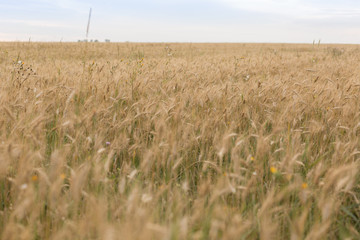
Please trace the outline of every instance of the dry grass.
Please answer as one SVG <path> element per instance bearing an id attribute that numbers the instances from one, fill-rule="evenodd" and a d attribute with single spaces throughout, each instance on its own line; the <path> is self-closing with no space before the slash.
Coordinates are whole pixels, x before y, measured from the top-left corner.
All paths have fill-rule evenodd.
<path id="1" fill-rule="evenodd" d="M 221 239 L 360 239 L 359 176 L 360 140 L 360 89 L 358 60 L 360 55 L 359 46 L 234 44 L 86 44 L 0 43 L 0 235 L 2 239 Z"/>

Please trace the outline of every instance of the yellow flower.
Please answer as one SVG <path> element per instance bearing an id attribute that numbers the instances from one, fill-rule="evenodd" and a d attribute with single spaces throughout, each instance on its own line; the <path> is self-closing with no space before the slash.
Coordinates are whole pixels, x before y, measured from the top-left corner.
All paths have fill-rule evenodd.
<path id="1" fill-rule="evenodd" d="M 270 172 L 274 174 L 275 174 L 279 171 L 274 167 L 273 166 L 271 167 L 270 168 Z"/>
<path id="2" fill-rule="evenodd" d="M 251 157 L 251 161 L 254 161 L 256 159 L 253 157 Z"/>
<path id="3" fill-rule="evenodd" d="M 302 186 L 301 184 L 302 189 L 307 189 L 308 188 L 308 184 L 304 182 L 303 184 L 302 182 Z"/>
<path id="4" fill-rule="evenodd" d="M 37 175 L 33 175 L 31 178 L 32 181 L 35 182 L 38 180 L 38 176 Z"/>
<path id="5" fill-rule="evenodd" d="M 61 176 L 60 177 L 61 179 L 65 179 L 66 177 L 67 176 L 63 173 L 59 175 Z"/>

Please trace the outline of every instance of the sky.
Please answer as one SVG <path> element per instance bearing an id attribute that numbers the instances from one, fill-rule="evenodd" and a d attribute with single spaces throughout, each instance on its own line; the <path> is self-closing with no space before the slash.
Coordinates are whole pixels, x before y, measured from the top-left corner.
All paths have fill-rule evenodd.
<path id="1" fill-rule="evenodd" d="M 109 39 L 113 42 L 253 42 L 308 43 L 316 42 L 331 43 L 360 43 L 360 1 L 355 0 L 208 0 L 74 0 L 0 0 L 0 41 L 75 41 L 86 38 L 86 31 L 89 9 L 93 8 L 88 38 L 101 41 Z"/>

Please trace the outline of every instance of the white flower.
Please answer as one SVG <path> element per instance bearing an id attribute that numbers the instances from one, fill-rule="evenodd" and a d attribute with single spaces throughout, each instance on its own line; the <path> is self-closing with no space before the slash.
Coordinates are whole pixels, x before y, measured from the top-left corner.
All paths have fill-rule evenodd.
<path id="1" fill-rule="evenodd" d="M 152 200 L 152 196 L 148 194 L 143 194 L 141 198 L 141 201 L 144 203 L 150 202 Z"/>

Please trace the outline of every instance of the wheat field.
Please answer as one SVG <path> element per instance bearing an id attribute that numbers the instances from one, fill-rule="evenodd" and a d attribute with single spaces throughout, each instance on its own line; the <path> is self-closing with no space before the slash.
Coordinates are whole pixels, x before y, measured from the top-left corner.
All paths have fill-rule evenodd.
<path id="1" fill-rule="evenodd" d="M 14 42 L 0 44 L 0 238 L 5 240 L 20 239 L 97 239 L 101 240 L 134 239 L 360 239 L 360 174 L 359 170 L 360 150 L 360 48 L 356 45 L 271 44 L 81 43 L 39 43 Z"/>

